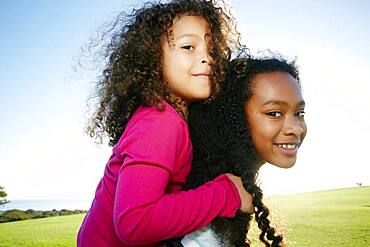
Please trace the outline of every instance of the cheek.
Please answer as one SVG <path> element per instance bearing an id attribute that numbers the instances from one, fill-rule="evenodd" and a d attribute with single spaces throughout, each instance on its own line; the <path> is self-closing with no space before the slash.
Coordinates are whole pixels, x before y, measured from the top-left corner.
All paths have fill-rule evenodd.
<path id="1" fill-rule="evenodd" d="M 303 123 L 304 135 L 306 135 L 307 131 L 307 125 L 305 121 Z"/>
<path id="2" fill-rule="evenodd" d="M 252 138 L 257 152 L 261 157 L 264 160 L 270 161 L 270 159 L 269 159 L 273 152 L 273 146 L 279 131 L 277 130 L 276 126 L 269 124 L 265 122 L 260 122 L 257 126 L 255 125 L 253 129 L 251 129 Z"/>
<path id="3" fill-rule="evenodd" d="M 269 140 L 268 133 L 266 133 L 265 129 L 260 126 L 256 125 L 258 126 L 251 127 L 251 131 L 252 139 L 258 153 L 263 153 L 266 151 L 263 151 L 267 148 L 267 144 Z"/>
<path id="4" fill-rule="evenodd" d="M 257 148 L 264 137 L 264 126 L 262 122 L 261 121 L 262 119 L 258 117 L 258 116 L 257 112 L 256 114 L 248 114 L 247 117 L 250 131 L 252 139 L 256 147 Z"/>
<path id="5" fill-rule="evenodd" d="M 174 57 L 172 56 L 168 56 L 164 62 L 163 65 L 163 72 L 164 78 L 168 80 L 172 80 L 177 77 L 178 73 L 182 71 L 182 66 L 181 64 L 183 63 L 181 59 L 174 59 Z"/>
<path id="6" fill-rule="evenodd" d="M 191 65 L 191 61 L 188 57 L 184 56 L 180 56 L 172 62 L 175 64 L 176 63 L 175 67 L 182 69 L 188 69 Z"/>
<path id="7" fill-rule="evenodd" d="M 259 112 L 254 109 L 252 104 L 247 105 L 247 117 L 251 134 L 252 139 L 255 146 L 257 150 L 257 152 L 261 154 L 266 152 L 266 150 L 270 149 L 272 143 L 277 131 L 276 124 L 273 124 L 266 116 Z"/>
<path id="8" fill-rule="evenodd" d="M 307 133 L 307 126 L 305 122 L 301 125 L 303 126 L 301 127 L 303 130 L 301 137 L 301 141 L 302 143 Z"/>
<path id="9" fill-rule="evenodd" d="M 192 67 L 192 62 L 190 58 L 186 56 L 182 55 L 182 56 L 173 57 L 170 63 L 171 69 L 175 75 L 177 75 L 183 73 L 189 73 Z"/>
<path id="10" fill-rule="evenodd" d="M 265 119 L 259 119 L 261 120 L 257 121 L 251 126 L 253 139 L 256 141 L 260 141 L 269 142 L 273 141 L 273 140 L 278 133 L 279 132 L 279 128 L 275 122 L 275 124 Z"/>

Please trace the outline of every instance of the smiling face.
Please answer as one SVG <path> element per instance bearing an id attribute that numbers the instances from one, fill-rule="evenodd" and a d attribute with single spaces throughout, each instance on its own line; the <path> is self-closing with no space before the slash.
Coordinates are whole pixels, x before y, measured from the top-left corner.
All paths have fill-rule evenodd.
<path id="1" fill-rule="evenodd" d="M 208 50 L 208 43 L 207 39 L 210 30 L 207 22 L 201 16 L 182 16 L 174 21 L 170 34 L 163 41 L 163 77 L 164 81 L 172 92 L 173 96 L 181 99 L 188 103 L 199 100 L 207 99 L 211 93 L 211 83 L 210 79 L 211 69 L 211 61 Z"/>
<path id="2" fill-rule="evenodd" d="M 271 72 L 259 74 L 253 79 L 253 94 L 249 101 L 245 104 L 246 114 L 250 127 L 252 139 L 255 145 L 257 152 L 262 160 L 279 167 L 286 168 L 292 167 L 295 163 L 298 149 L 306 135 L 307 129 L 304 117 L 304 102 L 302 96 L 300 87 L 295 79 L 288 72 Z"/>

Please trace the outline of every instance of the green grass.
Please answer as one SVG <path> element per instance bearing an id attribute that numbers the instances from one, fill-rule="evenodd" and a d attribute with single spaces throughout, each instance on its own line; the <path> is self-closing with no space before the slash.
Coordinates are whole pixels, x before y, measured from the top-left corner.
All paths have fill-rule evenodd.
<path id="1" fill-rule="evenodd" d="M 272 223 L 277 223 L 277 228 L 280 228 L 287 240 L 288 246 L 307 247 L 332 247 L 336 246 L 361 247 L 370 246 L 370 187 L 360 187 L 354 188 L 343 189 L 306 193 L 286 196 L 277 196 L 269 198 L 267 203 L 272 210 Z M 256 244 L 255 246 L 261 246 Z"/>
<path id="2" fill-rule="evenodd" d="M 79 226 L 83 220 L 84 214 L 77 215 L 61 216 L 46 218 L 20 221 L 4 223 L 0 224 L 0 247 L 6 247 L 59 247 L 76 246 L 76 237 Z"/>
<path id="3" fill-rule="evenodd" d="M 340 246 L 349 247 L 365 247 L 370 246 L 370 187 L 359 187 L 353 188 L 307 193 L 285 196 L 276 196 L 267 198 L 266 202 L 272 211 L 271 220 L 276 227 L 286 237 L 288 246 L 299 247 L 336 247 Z M 72 215 L 5 223 L 0 224 L 0 247 L 14 247 L 23 246 L 38 247 L 75 246 L 77 231 L 83 219 L 84 215 Z M 263 246 L 256 240 L 257 230 L 254 224 L 248 237 L 252 240 L 252 246 Z"/>

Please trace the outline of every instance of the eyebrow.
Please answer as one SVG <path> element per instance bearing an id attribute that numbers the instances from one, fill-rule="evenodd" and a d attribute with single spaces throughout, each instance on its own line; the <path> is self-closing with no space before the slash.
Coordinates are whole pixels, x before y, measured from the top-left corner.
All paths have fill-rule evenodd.
<path id="1" fill-rule="evenodd" d="M 193 37 L 198 38 L 199 36 L 195 34 L 184 34 L 179 36 L 174 40 L 176 41 L 185 37 Z M 210 36 L 210 33 L 206 33 L 204 36 L 204 38 L 206 38 Z"/>
<path id="2" fill-rule="evenodd" d="M 270 105 L 268 104 L 281 105 L 287 105 L 287 102 L 279 100 L 270 100 L 266 102 L 261 106 Z M 305 101 L 303 100 L 299 102 L 298 105 L 301 106 L 305 106 Z"/>
<path id="3" fill-rule="evenodd" d="M 185 37 L 198 37 L 198 35 L 192 34 L 185 34 L 181 35 L 174 40 L 176 41 Z"/>

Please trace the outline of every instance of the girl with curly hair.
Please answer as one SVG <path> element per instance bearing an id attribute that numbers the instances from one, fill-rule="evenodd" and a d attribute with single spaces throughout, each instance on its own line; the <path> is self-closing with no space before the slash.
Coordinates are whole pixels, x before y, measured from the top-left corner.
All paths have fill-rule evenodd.
<path id="1" fill-rule="evenodd" d="M 234 217 L 237 210 L 249 212 L 253 209 L 251 195 L 245 190 L 239 177 L 223 174 L 194 190 L 185 192 L 181 190 L 190 171 L 192 159 L 192 147 L 187 121 L 189 104 L 211 98 L 219 89 L 219 83 L 224 77 L 224 68 L 231 55 L 233 21 L 222 8 L 207 0 L 176 0 L 168 3 L 148 3 L 130 15 L 122 14 L 112 28 L 119 28 L 107 47 L 108 62 L 98 85 L 98 93 L 99 105 L 92 119 L 88 132 L 91 136 L 100 139 L 107 135 L 113 148 L 113 152 L 106 166 L 104 175 L 97 187 L 94 200 L 79 230 L 77 241 L 77 246 L 156 246 L 163 240 L 188 234 L 207 225 L 216 217 Z"/>
<path id="2" fill-rule="evenodd" d="M 263 194 L 256 182 L 259 168 L 267 162 L 281 168 L 289 168 L 295 164 L 297 152 L 304 139 L 307 129 L 304 118 L 304 108 L 305 104 L 302 97 L 298 71 L 294 61 L 290 63 L 279 57 L 260 58 L 242 57 L 233 60 L 230 65 L 228 75 L 220 94 L 215 101 L 208 104 L 195 104 L 190 111 L 189 122 L 194 148 L 194 159 L 192 168 L 187 181 L 186 189 L 193 189 L 221 174 L 229 172 L 241 177 L 246 190 L 253 195 L 253 204 L 255 208 L 254 216 L 261 232 L 259 238 L 267 246 L 283 246 L 282 236 L 275 233 L 275 229 L 270 226 L 269 211 L 262 201 Z M 246 239 L 252 214 L 239 211 L 234 219 L 217 217 L 209 226 L 188 235 L 181 241 L 185 246 L 235 246 L 239 247 L 251 245 Z"/>

